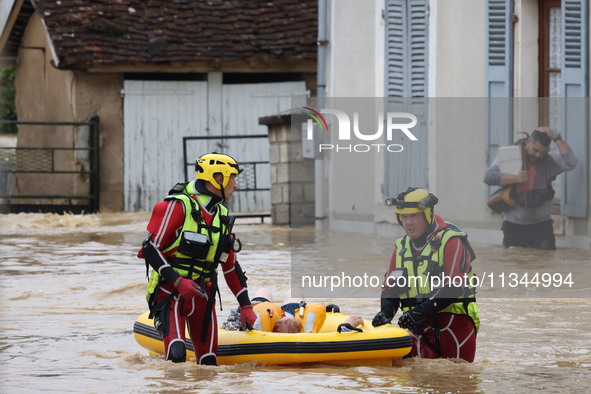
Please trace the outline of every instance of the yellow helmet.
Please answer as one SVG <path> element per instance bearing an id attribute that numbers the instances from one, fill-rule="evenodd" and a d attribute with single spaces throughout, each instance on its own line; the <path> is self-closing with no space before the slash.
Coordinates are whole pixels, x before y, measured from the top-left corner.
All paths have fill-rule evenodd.
<path id="1" fill-rule="evenodd" d="M 425 189 L 419 188 L 413 188 L 409 187 L 406 191 L 401 193 L 394 199 L 390 198 L 386 200 L 386 205 L 395 205 L 395 212 L 397 216 L 397 220 L 401 224 L 399 214 L 407 214 L 423 212 L 428 223 L 428 224 L 432 224 L 434 220 L 434 214 L 433 209 L 439 199 Z"/>
<path id="2" fill-rule="evenodd" d="M 197 179 L 211 182 L 217 189 L 222 189 L 226 187 L 229 182 L 231 174 L 239 174 L 243 171 L 232 157 L 228 155 L 214 152 L 200 156 L 196 161 L 195 168 Z M 223 176 L 223 180 L 220 186 L 215 180 L 213 175 L 220 172 Z"/>

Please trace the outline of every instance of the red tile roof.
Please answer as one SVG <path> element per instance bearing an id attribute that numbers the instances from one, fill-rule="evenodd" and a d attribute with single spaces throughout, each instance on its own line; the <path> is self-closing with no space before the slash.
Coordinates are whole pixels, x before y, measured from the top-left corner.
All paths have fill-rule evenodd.
<path id="1" fill-rule="evenodd" d="M 83 69 L 93 66 L 110 65 L 121 63 L 164 64 L 200 61 L 219 63 L 237 61 L 263 62 L 269 60 L 306 62 L 316 60 L 317 19 L 317 0 L 77 0 L 38 0 L 33 2 L 36 9 L 44 20 L 58 59 L 58 68 Z"/>

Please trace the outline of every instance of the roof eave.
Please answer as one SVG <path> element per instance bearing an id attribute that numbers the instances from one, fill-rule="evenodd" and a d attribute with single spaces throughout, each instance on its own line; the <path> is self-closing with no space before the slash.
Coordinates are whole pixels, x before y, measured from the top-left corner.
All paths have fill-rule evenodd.
<path id="1" fill-rule="evenodd" d="M 42 15 L 40 15 L 41 17 L 41 21 L 43 25 L 48 47 L 52 57 L 52 62 L 53 66 L 59 69 L 60 67 L 60 62 L 52 39 Z"/>
<path id="2" fill-rule="evenodd" d="M 83 70 L 92 73 L 117 73 L 136 72 L 193 73 L 217 71 L 246 73 L 251 72 L 255 73 L 260 72 L 279 72 L 312 73 L 316 73 L 316 60 L 299 60 L 301 59 L 280 60 L 254 61 L 246 59 L 238 59 L 231 61 L 218 61 L 210 60 L 180 61 L 173 61 L 161 63 L 147 63 L 127 62 L 107 63 L 81 64 L 73 64 L 66 66 L 62 64 L 63 68 Z"/>

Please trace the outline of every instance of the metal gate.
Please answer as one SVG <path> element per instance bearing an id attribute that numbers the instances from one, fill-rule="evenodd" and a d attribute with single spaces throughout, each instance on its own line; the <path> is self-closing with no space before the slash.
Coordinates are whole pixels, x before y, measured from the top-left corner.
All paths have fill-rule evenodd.
<path id="1" fill-rule="evenodd" d="M 26 212 L 83 213 L 92 213 L 99 211 L 99 139 L 98 116 L 82 122 L 46 122 L 0 121 L 5 124 L 14 124 L 18 126 L 19 146 L 0 146 L 0 211 L 6 213 Z"/>
<path id="2" fill-rule="evenodd" d="M 236 179 L 239 187 L 233 196 L 227 203 L 230 213 L 240 217 L 260 217 L 262 221 L 264 217 L 270 217 L 270 184 L 269 175 L 270 169 L 268 160 L 254 160 L 250 159 L 235 158 L 244 172 Z M 207 152 L 206 146 L 211 146 L 212 142 L 219 147 L 227 146 L 230 141 L 238 142 L 245 147 L 245 151 L 254 151 L 248 147 L 260 145 L 260 140 L 266 144 L 268 137 L 265 133 L 255 135 L 226 135 L 222 137 L 213 137 L 209 136 L 199 137 L 183 137 L 183 149 L 185 180 L 187 182 L 195 178 L 195 159 L 203 152 Z"/>

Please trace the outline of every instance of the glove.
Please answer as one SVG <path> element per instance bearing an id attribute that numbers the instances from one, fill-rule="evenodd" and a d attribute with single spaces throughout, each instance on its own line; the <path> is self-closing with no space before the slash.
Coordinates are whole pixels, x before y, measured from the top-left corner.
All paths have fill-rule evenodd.
<path id="1" fill-rule="evenodd" d="M 252 305 L 245 305 L 240 308 L 240 312 L 241 322 L 242 327 L 251 330 L 257 318 L 256 314 L 254 313 Z"/>
<path id="2" fill-rule="evenodd" d="M 426 316 L 416 308 L 414 308 L 409 311 L 405 313 L 400 317 L 398 321 L 398 325 L 402 328 L 407 329 L 412 329 L 416 327 Z"/>
<path id="3" fill-rule="evenodd" d="M 387 318 L 384 312 L 380 311 L 375 316 L 372 321 L 372 325 L 375 327 L 376 327 L 390 323 L 390 319 Z"/>
<path id="4" fill-rule="evenodd" d="M 174 287 L 178 290 L 182 297 L 187 300 L 190 300 L 195 297 L 199 297 L 204 298 L 206 301 L 208 298 L 206 294 L 201 287 L 191 280 L 185 278 L 179 277 L 174 283 Z"/>

